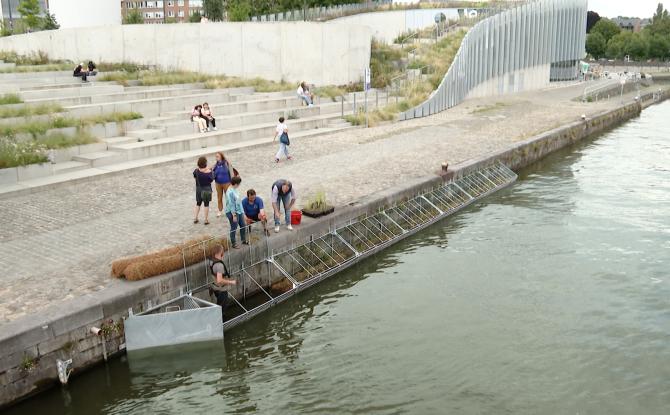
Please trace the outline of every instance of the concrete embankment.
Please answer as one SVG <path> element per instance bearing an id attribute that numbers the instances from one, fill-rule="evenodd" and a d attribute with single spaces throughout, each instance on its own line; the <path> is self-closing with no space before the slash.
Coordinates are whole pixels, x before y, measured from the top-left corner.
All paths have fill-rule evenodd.
<path id="1" fill-rule="evenodd" d="M 176 296 L 184 286 L 184 274 L 181 270 L 166 275 L 134 283 L 129 283 L 63 303 L 49 312 L 17 320 L 5 326 L 0 337 L 0 349 L 4 352 L 0 360 L 0 405 L 6 405 L 58 383 L 56 364 L 57 359 L 65 360 L 72 358 L 75 373 L 103 361 L 103 348 L 110 354 L 122 352 L 124 344 L 122 322 L 130 307 L 136 312 L 147 308 L 148 303 L 155 304 Z M 446 174 L 429 176 L 387 190 L 371 199 L 363 200 L 337 209 L 335 213 L 321 220 L 307 221 L 294 233 L 281 233 L 270 238 L 267 246 L 260 244 L 249 251 L 237 252 L 230 258 L 233 263 L 240 262 L 250 256 L 261 258 L 268 248 L 278 250 L 307 239 L 312 235 L 322 235 L 336 225 L 410 197 L 454 177 L 458 177 L 495 161 L 501 161 L 515 170 L 528 165 L 563 147 L 616 126 L 638 115 L 643 107 L 659 101 L 652 96 L 643 96 L 640 100 L 549 131 L 505 149 L 463 162 L 451 168 Z M 98 336 L 91 333 L 90 327 L 103 327 L 104 335 Z"/>

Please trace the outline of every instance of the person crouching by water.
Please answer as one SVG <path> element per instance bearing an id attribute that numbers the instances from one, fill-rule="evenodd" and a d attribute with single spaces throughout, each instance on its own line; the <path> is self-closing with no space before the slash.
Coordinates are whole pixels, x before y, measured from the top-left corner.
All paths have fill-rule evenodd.
<path id="1" fill-rule="evenodd" d="M 225 307 L 228 301 L 228 294 L 227 287 L 230 285 L 236 285 L 237 283 L 235 279 L 230 279 L 230 275 L 223 260 L 224 256 L 224 248 L 220 245 L 215 245 L 212 250 L 212 256 L 210 269 L 211 271 L 213 280 L 209 288 L 210 295 L 215 297 L 217 305 L 221 306 L 223 317 Z"/>
<path id="2" fill-rule="evenodd" d="M 196 186 L 196 205 L 194 209 L 194 219 L 193 223 L 197 225 L 201 205 L 204 204 L 204 224 L 208 225 L 209 204 L 212 197 L 212 191 L 211 184 L 213 180 L 212 174 L 212 170 L 207 167 L 207 158 L 203 156 L 198 159 L 197 164 L 198 168 L 193 171 L 193 177 L 195 178 Z"/>
<path id="3" fill-rule="evenodd" d="M 246 237 L 246 228 L 244 220 L 244 212 L 238 190 L 241 180 L 240 176 L 236 176 L 231 179 L 231 186 L 226 191 L 226 203 L 225 212 L 230 224 L 230 241 L 233 249 L 240 249 L 236 242 L 236 230 L 239 228 L 242 244 L 247 245 L 249 244 Z"/>
<path id="4" fill-rule="evenodd" d="M 247 232 L 251 235 L 251 225 L 257 222 L 261 222 L 263 227 L 264 234 L 269 237 L 269 231 L 267 228 L 267 217 L 265 212 L 263 200 L 256 195 L 256 191 L 250 188 L 247 192 L 247 197 L 242 200 L 242 204 L 245 217 L 245 223 L 247 227 Z"/>

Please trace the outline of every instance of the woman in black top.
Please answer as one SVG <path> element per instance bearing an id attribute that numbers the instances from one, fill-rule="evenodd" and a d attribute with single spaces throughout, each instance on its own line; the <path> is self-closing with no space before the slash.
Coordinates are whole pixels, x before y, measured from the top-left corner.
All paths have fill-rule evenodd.
<path id="1" fill-rule="evenodd" d="M 207 167 L 207 160 L 204 156 L 199 158 L 197 164 L 198 168 L 193 171 L 193 176 L 196 183 L 196 205 L 194 209 L 194 224 L 200 222 L 198 218 L 201 204 L 204 204 L 204 224 L 208 226 L 209 203 L 212 197 L 212 191 L 211 184 L 213 180 L 212 170 Z"/>

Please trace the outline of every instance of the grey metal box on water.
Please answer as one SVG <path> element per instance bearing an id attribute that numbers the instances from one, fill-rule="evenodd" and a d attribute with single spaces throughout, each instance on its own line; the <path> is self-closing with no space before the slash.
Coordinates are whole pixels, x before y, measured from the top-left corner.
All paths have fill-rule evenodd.
<path id="1" fill-rule="evenodd" d="M 126 347 L 128 351 L 144 349 L 155 347 L 223 339 L 223 325 L 221 308 L 217 305 L 187 294 L 138 314 L 130 314 L 125 321 L 125 329 Z"/>

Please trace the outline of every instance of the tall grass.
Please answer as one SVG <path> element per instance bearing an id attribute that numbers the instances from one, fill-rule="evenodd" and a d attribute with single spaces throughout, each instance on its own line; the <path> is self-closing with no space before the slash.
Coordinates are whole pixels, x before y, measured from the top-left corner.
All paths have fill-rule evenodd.
<path id="1" fill-rule="evenodd" d="M 37 115 L 47 115 L 52 114 L 59 113 L 64 111 L 64 109 L 60 104 L 42 104 L 35 106 L 26 106 L 18 108 L 0 108 L 0 118 L 27 117 Z"/>
<path id="2" fill-rule="evenodd" d="M 17 104 L 21 103 L 24 101 L 16 94 L 6 94 L 1 96 L 0 97 L 0 105 Z"/>
<path id="3" fill-rule="evenodd" d="M 12 68 L 8 68 L 0 69 L 0 73 L 18 73 L 37 72 L 41 72 L 60 71 L 73 69 L 74 65 L 71 63 L 54 63 L 56 64 L 34 65 L 26 65 L 16 66 Z"/>
<path id="4" fill-rule="evenodd" d="M 83 117 L 78 119 L 69 117 L 55 116 L 47 120 L 28 120 L 24 122 L 7 125 L 0 125 L 0 136 L 5 137 L 15 137 L 20 134 L 25 133 L 32 135 L 34 139 L 45 134 L 48 130 L 60 128 L 77 127 L 83 127 L 111 122 L 120 122 L 138 119 L 143 117 L 140 113 L 132 112 L 117 112 L 112 113 Z"/>
<path id="5" fill-rule="evenodd" d="M 45 153 L 46 148 L 38 143 L 33 141 L 29 142 L 17 142 L 16 140 L 8 139 L 0 139 L 0 169 L 15 167 L 38 163 L 46 162 L 48 159 Z"/>

